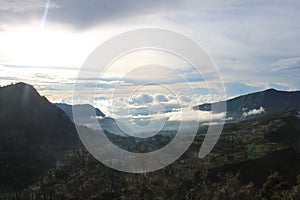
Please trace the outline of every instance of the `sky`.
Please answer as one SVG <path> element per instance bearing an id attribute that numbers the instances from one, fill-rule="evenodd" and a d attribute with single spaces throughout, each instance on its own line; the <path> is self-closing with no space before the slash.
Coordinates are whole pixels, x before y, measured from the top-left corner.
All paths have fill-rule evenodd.
<path id="1" fill-rule="evenodd" d="M 131 106 L 137 109 L 150 104 L 165 104 L 167 109 L 177 109 L 179 104 L 194 105 L 205 102 L 211 102 L 273 87 L 280 90 L 300 90 L 299 74 L 300 70 L 300 20 L 300 1 L 258 0 L 247 0 L 243 1 L 235 0 L 220 1 L 198 0 L 91 0 L 87 1 L 81 0 L 0 0 L 0 86 L 22 81 L 34 85 L 42 95 L 54 102 L 64 102 L 71 103 L 92 102 L 107 113 L 112 114 L 111 108 L 120 109 L 117 114 L 125 116 L 122 108 Z M 204 49 L 219 71 L 226 90 L 226 97 L 217 95 L 208 96 L 207 83 L 214 87 L 213 80 L 203 80 L 203 77 L 196 76 L 189 64 L 175 56 L 167 53 L 148 50 L 134 52 L 126 55 L 114 62 L 107 74 L 99 82 L 98 75 L 85 80 L 86 87 L 98 80 L 98 86 L 95 93 L 82 95 L 82 99 L 73 99 L 73 89 L 80 69 L 88 57 L 97 47 L 110 38 L 124 32 L 141 28 L 158 28 L 171 30 L 184 35 L 196 42 Z M 186 81 L 194 90 L 193 94 L 187 94 L 186 87 Z M 182 72 L 186 73 L 187 80 L 183 81 L 178 81 Z M 171 70 L 162 66 L 174 66 Z M 150 82 L 154 82 L 159 84 L 146 84 Z M 134 69 L 133 66 L 142 66 Z M 163 84 L 158 80 L 164 80 Z"/>

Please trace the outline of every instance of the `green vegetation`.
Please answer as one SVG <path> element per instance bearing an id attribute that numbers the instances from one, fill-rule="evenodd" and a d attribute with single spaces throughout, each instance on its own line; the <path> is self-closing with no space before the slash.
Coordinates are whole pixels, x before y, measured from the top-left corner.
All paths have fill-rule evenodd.
<path id="1" fill-rule="evenodd" d="M 198 159 L 198 153 L 203 141 L 207 127 L 201 126 L 193 143 L 187 151 L 175 162 L 161 170 L 143 174 L 132 174 L 119 172 L 104 165 L 91 156 L 79 142 L 74 125 L 63 112 L 38 94 L 32 87 L 24 84 L 19 84 L 0 89 L 0 121 L 0 200 L 54 200 L 119 199 L 213 199 L 217 200 L 226 199 L 300 199 L 300 120 L 295 115 L 295 110 L 287 110 L 274 114 L 236 123 L 230 123 L 226 124 L 222 134 L 212 152 L 204 159 Z M 131 137 L 123 137 L 107 132 L 105 133 L 112 142 L 122 148 L 134 152 L 148 152 L 161 148 L 170 142 L 173 136 L 171 132 L 162 133 L 147 139 L 138 139 Z M 88 133 L 100 134 L 85 127 L 79 127 Z M 21 96 L 27 96 L 22 105 L 18 102 Z"/>
<path id="2" fill-rule="evenodd" d="M 257 185 L 250 182 L 243 184 L 239 174 L 233 174 L 229 172 L 224 175 L 218 175 L 214 177 L 210 177 L 210 167 L 209 159 L 199 160 L 190 155 L 185 155 L 180 159 L 171 165 L 161 170 L 144 174 L 131 174 L 119 172 L 104 166 L 92 157 L 84 150 L 79 151 L 74 151 L 70 156 L 72 159 L 69 164 L 56 169 L 50 170 L 37 182 L 26 187 L 21 191 L 16 191 L 12 193 L 2 194 L 0 199 L 94 199 L 264 199 L 280 199 L 287 198 L 291 196 L 296 197 L 300 195 L 299 175 L 298 180 L 295 184 L 289 183 L 277 172 L 270 175 L 262 186 Z"/>
<path id="3" fill-rule="evenodd" d="M 51 200 L 60 199 L 171 199 L 278 199 L 298 199 L 300 194 L 300 160 L 300 156 L 289 143 L 283 143 L 273 142 L 271 138 L 265 136 L 269 131 L 275 132 L 291 122 L 281 115 L 281 118 L 268 118 L 226 125 L 224 132 L 212 152 L 204 159 L 199 159 L 197 155 L 204 137 L 205 128 L 200 129 L 192 145 L 184 155 L 174 163 L 163 169 L 154 172 L 142 174 L 132 174 L 124 173 L 111 169 L 94 159 L 83 147 L 68 154 L 69 162 L 62 166 L 45 171 L 36 181 L 17 189 L 5 192 L 0 195 L 0 199 L 47 199 Z M 126 148 L 126 143 L 137 152 L 143 152 L 157 145 L 160 146 L 159 140 L 164 144 L 171 140 L 170 136 L 157 135 L 154 140 L 150 139 L 147 147 L 145 140 L 137 141 L 132 138 L 124 138 L 107 133 L 108 137 L 121 147 Z M 285 133 L 281 133 L 283 138 Z"/>

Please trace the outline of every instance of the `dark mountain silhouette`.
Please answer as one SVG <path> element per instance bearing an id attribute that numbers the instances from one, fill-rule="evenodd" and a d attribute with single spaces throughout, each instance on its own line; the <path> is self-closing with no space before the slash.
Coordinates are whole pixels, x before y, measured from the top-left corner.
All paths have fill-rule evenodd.
<path id="1" fill-rule="evenodd" d="M 66 159 L 65 152 L 79 147 L 79 139 L 74 125 L 65 113 L 51 103 L 44 97 L 40 96 L 38 92 L 30 85 L 23 83 L 6 86 L 0 88 L 0 186 L 1 190 L 14 188 L 16 190 L 37 180 L 41 174 L 48 169 L 53 168 L 59 163 L 63 163 Z"/>
<path id="2" fill-rule="evenodd" d="M 83 119 L 85 118 L 96 117 L 105 117 L 105 114 L 97 108 L 96 108 L 89 104 L 80 104 L 72 106 L 74 110 L 75 109 L 81 114 Z M 65 112 L 69 118 L 73 121 L 73 116 L 72 107 L 71 105 L 63 103 L 56 103 L 55 105 Z"/>
<path id="3" fill-rule="evenodd" d="M 122 130 L 118 125 L 115 119 L 107 116 L 101 111 L 97 108 L 93 107 L 93 106 L 88 104 L 84 104 L 74 105 L 72 109 L 72 106 L 73 105 L 65 104 L 54 104 L 58 107 L 65 112 L 70 119 L 71 120 L 75 123 L 72 110 L 73 108 L 79 115 L 77 120 L 76 118 L 76 123 L 80 125 L 84 125 L 88 127 L 93 129 L 97 129 L 99 127 L 104 130 L 106 130 L 110 132 L 111 133 L 123 136 L 127 136 L 126 132 L 131 131 L 128 127 L 123 124 L 122 123 L 122 127 L 126 130 Z M 91 118 L 95 118 L 97 119 L 95 124 L 91 124 Z M 120 123 L 122 122 L 117 122 Z"/>
<path id="4" fill-rule="evenodd" d="M 38 92 L 30 85 L 23 83 L 19 83 L 7 86 L 0 88 L 0 130 L 4 131 L 11 130 L 19 130 L 26 133 L 31 140 L 38 142 L 50 144 L 73 144 L 79 141 L 78 140 L 74 125 L 65 113 L 51 103 L 44 97 L 40 96 Z"/>
<path id="5" fill-rule="evenodd" d="M 261 115 L 274 113 L 279 112 L 287 108 L 292 108 L 296 110 L 300 110 L 300 91 L 289 92 L 283 91 L 278 91 L 274 89 L 269 89 L 264 91 L 263 91 L 240 96 L 226 101 L 227 107 L 227 117 L 232 119 L 234 121 L 238 121 L 251 118 L 254 118 Z M 211 111 L 212 104 L 208 103 L 193 107 L 196 110 Z M 220 101 L 213 104 L 216 108 L 217 106 L 221 105 Z"/>

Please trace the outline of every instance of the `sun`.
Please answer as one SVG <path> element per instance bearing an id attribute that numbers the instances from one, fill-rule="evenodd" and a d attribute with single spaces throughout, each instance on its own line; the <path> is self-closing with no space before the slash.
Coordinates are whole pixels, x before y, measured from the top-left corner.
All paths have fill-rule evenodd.
<path id="1" fill-rule="evenodd" d="M 60 31 L 51 31 L 45 30 L 38 28 L 33 28 L 23 27 L 21 28 L 13 28 L 8 30 L 1 34 L 0 40 L 1 46 L 0 50 L 2 56 L 2 51 L 6 56 L 6 60 L 14 64 L 19 65 L 31 65 L 42 66 L 46 64 L 50 66 L 54 64 L 58 61 L 63 61 L 65 56 L 66 52 L 62 51 L 71 43 L 69 36 L 66 32 Z"/>
<path id="2" fill-rule="evenodd" d="M 64 28 L 57 26 L 53 26 L 42 29 L 40 26 L 28 26 L 16 27 L 10 28 L 4 31 L 0 32 L 0 64 L 16 65 L 21 66 L 35 66 L 40 67 L 44 66 L 71 67 L 80 67 L 86 58 L 95 47 L 97 44 L 94 39 L 100 36 L 92 31 L 80 32 L 75 31 L 72 29 Z"/>

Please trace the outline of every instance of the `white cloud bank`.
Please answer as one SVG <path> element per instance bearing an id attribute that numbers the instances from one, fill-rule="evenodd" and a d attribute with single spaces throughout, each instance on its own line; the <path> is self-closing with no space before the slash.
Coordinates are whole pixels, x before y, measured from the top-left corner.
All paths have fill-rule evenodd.
<path id="1" fill-rule="evenodd" d="M 243 117 L 247 117 L 252 115 L 256 115 L 260 114 L 265 113 L 265 110 L 263 106 L 262 106 L 258 109 L 253 109 L 247 112 L 245 112 L 243 113 Z"/>
<path id="2" fill-rule="evenodd" d="M 162 114 L 157 116 L 153 116 L 154 119 L 156 119 L 156 117 L 161 117 L 166 116 L 168 117 L 168 121 L 192 121 L 205 122 L 209 122 L 210 120 L 217 121 L 225 118 L 226 114 L 227 113 L 223 113 L 213 114 L 212 112 L 208 111 L 203 111 L 188 109 L 184 109 L 180 111 L 179 111 Z"/>
<path id="3" fill-rule="evenodd" d="M 124 116 L 129 117 L 135 117 L 140 115 L 144 116 L 151 115 L 155 115 L 163 113 L 165 114 L 173 112 L 178 112 L 180 108 L 183 109 L 191 109 L 191 117 L 195 115 L 199 115 L 199 113 L 192 110 L 190 107 L 205 103 L 211 103 L 219 101 L 224 100 L 224 97 L 213 95 L 215 96 L 207 95 L 191 95 L 183 94 L 173 95 L 158 93 L 153 94 L 147 93 L 141 93 L 135 96 L 127 97 L 121 97 L 110 99 L 99 99 L 94 100 L 91 104 L 103 111 L 105 114 L 114 118 L 123 118 Z M 174 116 L 166 116 L 172 119 L 177 118 Z"/>

